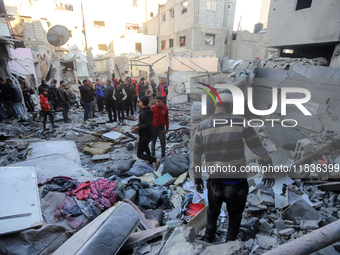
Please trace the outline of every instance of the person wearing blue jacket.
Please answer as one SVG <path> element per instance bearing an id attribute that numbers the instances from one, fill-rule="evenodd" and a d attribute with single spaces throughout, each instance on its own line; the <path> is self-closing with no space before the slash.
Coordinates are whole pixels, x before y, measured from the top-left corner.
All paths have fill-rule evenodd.
<path id="1" fill-rule="evenodd" d="M 97 101 L 97 104 L 99 113 L 101 113 L 103 112 L 104 104 L 104 95 L 102 83 L 98 78 L 96 81 L 96 88 L 95 93 Z"/>

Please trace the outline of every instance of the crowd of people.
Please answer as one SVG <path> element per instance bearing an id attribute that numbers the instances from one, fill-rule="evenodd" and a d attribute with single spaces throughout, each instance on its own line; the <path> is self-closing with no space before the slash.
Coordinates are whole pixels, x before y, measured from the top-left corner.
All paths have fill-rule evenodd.
<path id="1" fill-rule="evenodd" d="M 84 114 L 83 118 L 84 122 L 88 119 L 94 117 L 97 108 L 98 113 L 102 114 L 106 111 L 108 115 L 108 123 L 118 122 L 118 124 L 124 125 L 124 117 L 134 118 L 139 108 L 139 121 L 138 126 L 134 127 L 132 132 L 139 134 L 140 138 L 136 155 L 140 158 L 148 161 L 149 165 L 158 165 L 161 159 L 155 158 L 155 145 L 158 137 L 161 145 L 161 157 L 165 158 L 165 135 L 168 131 L 169 125 L 168 109 L 166 103 L 168 91 L 166 79 L 162 78 L 157 86 L 152 79 L 149 81 L 142 77 L 138 84 L 135 78 L 127 78 L 123 80 L 121 79 L 106 80 L 105 85 L 98 78 L 94 83 L 87 79 L 79 86 L 80 100 L 78 101 L 76 95 L 65 81 L 60 81 L 59 87 L 57 87 L 57 80 L 53 80 L 49 86 L 44 79 L 38 89 L 41 110 L 40 112 L 43 119 L 43 130 L 46 131 L 47 118 L 49 118 L 52 128 L 56 128 L 53 112 L 62 111 L 63 119 L 65 123 L 71 122 L 69 115 L 69 110 L 71 106 L 79 107 L 81 105 L 84 110 Z M 17 118 L 21 122 L 26 121 L 26 116 L 23 105 L 23 100 L 28 112 L 34 112 L 35 108 L 31 96 L 36 93 L 27 83 L 23 77 L 19 76 L 18 81 L 21 89 L 10 79 L 6 79 L 6 83 L 0 76 L 0 123 L 4 118 L 13 119 Z M 151 152 L 148 146 L 152 140 Z"/>

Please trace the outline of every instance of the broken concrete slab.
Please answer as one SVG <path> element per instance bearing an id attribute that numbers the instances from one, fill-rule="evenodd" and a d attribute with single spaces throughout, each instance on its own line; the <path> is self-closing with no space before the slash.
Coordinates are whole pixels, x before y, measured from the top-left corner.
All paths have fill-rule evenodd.
<path id="1" fill-rule="evenodd" d="M 264 132 L 277 147 L 281 147 L 287 150 L 294 150 L 298 141 L 305 138 L 305 136 L 294 128 L 288 128 L 277 125 L 273 127 L 267 126 L 264 128 Z"/>
<path id="2" fill-rule="evenodd" d="M 271 233 L 273 229 L 273 227 L 268 223 L 266 219 L 261 219 L 259 220 L 260 226 L 259 230 L 265 233 Z"/>
<path id="3" fill-rule="evenodd" d="M 300 225 L 300 229 L 304 230 L 307 229 L 307 230 L 312 229 L 318 229 L 319 227 L 319 225 L 317 221 L 315 220 L 301 220 Z"/>
<path id="4" fill-rule="evenodd" d="M 281 195 L 279 195 L 275 193 L 275 208 L 279 209 L 282 208 L 287 205 L 286 199 L 287 198 Z"/>
<path id="5" fill-rule="evenodd" d="M 83 149 L 83 153 L 85 154 L 92 155 L 100 155 L 105 154 L 111 150 L 113 145 L 113 143 L 109 142 L 97 142 L 95 143 L 87 143 L 87 146 Z"/>
<path id="6" fill-rule="evenodd" d="M 290 236 L 295 233 L 295 229 L 293 228 L 285 228 L 287 229 L 280 230 L 278 233 L 279 235 L 286 236 Z"/>
<path id="7" fill-rule="evenodd" d="M 156 179 L 154 182 L 155 185 L 165 186 L 169 186 L 170 184 L 174 183 L 174 182 L 176 179 L 172 177 L 169 173 L 166 173 L 166 174 Z"/>
<path id="8" fill-rule="evenodd" d="M 171 235 L 170 237 L 165 244 L 161 252 L 160 251 L 160 255 L 172 255 L 182 254 L 191 255 L 195 255 L 200 253 L 200 248 L 199 250 L 196 244 L 194 243 L 187 242 L 184 231 L 183 227 L 177 227 Z"/>
<path id="9" fill-rule="evenodd" d="M 166 234 L 170 231 L 170 227 L 168 226 L 162 226 L 157 228 L 136 232 L 131 234 L 130 236 L 124 244 L 121 250 L 122 251 L 128 250 L 145 243 L 158 237 Z"/>
<path id="10" fill-rule="evenodd" d="M 260 247 L 267 250 L 272 248 L 276 246 L 277 246 L 278 242 L 275 238 L 259 234 L 256 234 L 256 238 Z"/>
<path id="11" fill-rule="evenodd" d="M 249 204 L 256 207 L 261 204 L 261 202 L 259 198 L 256 194 L 250 193 L 247 197 L 247 202 L 248 200 Z"/>
<path id="12" fill-rule="evenodd" d="M 93 175 L 84 169 L 69 158 L 60 154 L 52 155 L 40 157 L 19 162 L 11 165 L 12 166 L 34 166 L 37 172 L 38 182 L 46 178 L 50 178 L 61 175 L 71 177 L 69 178 L 77 179 L 81 182 L 95 178 Z"/>
<path id="13" fill-rule="evenodd" d="M 128 204 L 124 203 L 119 203 L 116 207 L 112 207 L 105 211 L 82 229 L 65 242 L 62 246 L 57 249 L 53 254 L 57 255 L 72 254 L 114 254 L 118 252 L 126 240 L 134 231 L 140 220 L 139 216 L 135 210 Z"/>
<path id="14" fill-rule="evenodd" d="M 110 160 L 110 155 L 108 154 L 105 154 L 101 155 L 95 155 L 92 157 L 92 161 L 95 162 L 101 162 L 105 161 Z"/>
<path id="15" fill-rule="evenodd" d="M 47 141 L 45 142 L 39 142 L 31 143 L 28 148 L 30 152 L 27 157 L 27 159 L 32 159 L 45 156 L 52 155 L 60 154 L 65 156 L 69 158 L 81 167 L 81 163 L 78 150 L 74 141 Z"/>
<path id="16" fill-rule="evenodd" d="M 304 220 L 318 220 L 321 218 L 321 214 L 315 209 L 308 204 L 304 199 L 302 199 L 295 202 L 282 212 L 282 218 L 284 219 L 293 221 L 296 224 L 300 224 L 299 219 Z"/>
<path id="17" fill-rule="evenodd" d="M 102 137 L 112 141 L 115 141 L 123 136 L 123 134 L 115 131 L 111 131 L 111 132 L 106 133 L 102 135 Z"/>
<path id="18" fill-rule="evenodd" d="M 240 254 L 244 254 L 243 247 L 244 249 L 244 247 L 241 241 L 232 241 L 223 244 L 213 245 L 208 247 L 201 253 L 199 254 L 206 255 L 229 255 Z"/>
<path id="19" fill-rule="evenodd" d="M 185 95 L 181 95 L 174 97 L 172 97 L 170 103 L 173 105 L 184 104 L 188 102 L 188 96 L 186 93 Z"/>
<path id="20" fill-rule="evenodd" d="M 266 205 L 275 205 L 275 201 L 274 200 L 271 193 L 269 192 L 267 192 L 263 190 L 258 190 L 257 194 L 259 198 L 261 204 Z"/>
<path id="21" fill-rule="evenodd" d="M 20 167 L 0 167 L 0 178 L 1 188 L 4 193 L 0 198 L 0 202 L 4 207 L 0 211 L 0 218 L 1 222 L 0 227 L 0 234 L 6 234 L 15 232 L 30 228 L 37 227 L 43 225 L 42 212 L 41 212 L 37 181 L 37 174 L 34 167 L 26 166 Z"/>

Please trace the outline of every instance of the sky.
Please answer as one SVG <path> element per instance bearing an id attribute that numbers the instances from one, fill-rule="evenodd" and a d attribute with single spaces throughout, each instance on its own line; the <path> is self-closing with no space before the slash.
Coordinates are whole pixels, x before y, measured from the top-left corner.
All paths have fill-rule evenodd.
<path id="1" fill-rule="evenodd" d="M 241 29 L 244 30 L 244 29 L 253 32 L 254 26 L 255 24 L 259 22 L 261 10 L 262 0 L 237 0 L 234 24 L 234 31 L 238 30 L 238 24 L 241 17 Z"/>

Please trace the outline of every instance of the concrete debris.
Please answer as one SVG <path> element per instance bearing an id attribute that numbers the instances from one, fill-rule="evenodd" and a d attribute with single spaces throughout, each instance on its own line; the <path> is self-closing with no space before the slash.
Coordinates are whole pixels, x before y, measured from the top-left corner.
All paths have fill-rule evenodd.
<path id="1" fill-rule="evenodd" d="M 111 150 L 113 145 L 113 143 L 107 142 L 97 142 L 95 143 L 87 143 L 86 147 L 83 149 L 83 153 L 85 154 L 92 155 L 100 155 L 105 154 Z"/>
<path id="2" fill-rule="evenodd" d="M 242 242 L 238 241 L 233 241 L 226 243 L 207 247 L 204 252 L 200 253 L 203 255 L 227 255 L 244 254 Z"/>

